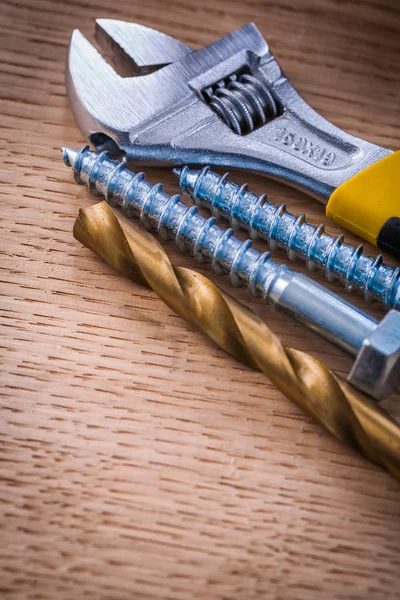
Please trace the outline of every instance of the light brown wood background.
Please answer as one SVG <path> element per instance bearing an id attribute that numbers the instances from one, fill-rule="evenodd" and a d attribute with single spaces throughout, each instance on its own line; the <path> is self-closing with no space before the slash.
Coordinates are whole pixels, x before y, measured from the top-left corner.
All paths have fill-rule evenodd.
<path id="1" fill-rule="evenodd" d="M 400 597 L 400 485 L 392 477 L 342 445 L 282 396 L 262 375 L 242 367 L 172 313 L 151 293 L 124 280 L 71 237 L 78 208 L 93 202 L 61 162 L 60 145 L 82 145 L 65 94 L 63 70 L 70 32 L 77 27 L 91 37 L 94 17 L 111 17 L 136 21 L 161 30 L 197 48 L 254 19 L 296 88 L 326 117 L 352 133 L 394 149 L 399 146 L 400 5 L 397 0 L 357 0 L 196 1 L 2 0 L 0 6 L 1 321 L 0 584 L 2 599 L 227 599 L 394 599 Z M 337 350 L 240 291 L 234 292 L 263 316 L 286 343 L 313 353 L 344 375 L 351 362 Z M 305 211 L 313 222 L 324 221 L 323 207 L 305 196 L 251 174 L 238 173 L 237 181 L 248 181 L 257 192 L 269 191 L 272 201 L 286 201 L 293 212 Z M 148 172 L 151 181 L 163 180 L 172 192 L 177 184 L 168 170 Z M 384 404 L 400 420 L 399 395 Z M 176 264 L 193 264 L 168 245 L 167 249 Z M 370 312 L 379 316 L 384 312 L 376 305 Z"/>

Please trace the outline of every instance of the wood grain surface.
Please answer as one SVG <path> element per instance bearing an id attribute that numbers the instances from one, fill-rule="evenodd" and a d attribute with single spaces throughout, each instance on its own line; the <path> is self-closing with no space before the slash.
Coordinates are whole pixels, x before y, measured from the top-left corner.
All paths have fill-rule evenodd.
<path id="1" fill-rule="evenodd" d="M 239 365 L 166 308 L 153 293 L 124 280 L 71 237 L 78 208 L 93 201 L 62 164 L 60 145 L 80 146 L 83 141 L 69 109 L 64 86 L 64 65 L 70 33 L 76 27 L 92 38 L 96 16 L 132 20 L 161 30 L 197 48 L 254 19 L 296 88 L 323 115 L 351 133 L 394 149 L 399 145 L 400 6 L 398 0 L 169 1 L 43 0 L 0 0 L 0 29 L 1 341 L 0 597 L 11 599 L 235 599 L 394 599 L 400 597 L 400 483 L 338 442 L 278 392 L 263 376 Z M 351 361 L 340 352 L 240 290 L 233 292 L 260 313 L 287 344 L 312 352 L 338 373 L 347 374 Z M 323 207 L 308 197 L 249 173 L 236 173 L 237 182 L 247 181 L 256 192 L 269 191 L 271 201 L 286 202 L 292 212 L 305 211 L 312 222 L 326 222 Z M 150 181 L 165 181 L 168 190 L 176 192 L 176 182 L 168 170 L 148 170 Z M 400 420 L 400 396 L 385 401 L 385 407 Z M 166 248 L 175 264 L 194 264 L 168 244 Z M 381 316 L 384 310 L 374 304 L 370 314 Z M 328 231 L 340 231 L 329 222 Z M 363 308 L 362 297 L 353 301 Z"/>

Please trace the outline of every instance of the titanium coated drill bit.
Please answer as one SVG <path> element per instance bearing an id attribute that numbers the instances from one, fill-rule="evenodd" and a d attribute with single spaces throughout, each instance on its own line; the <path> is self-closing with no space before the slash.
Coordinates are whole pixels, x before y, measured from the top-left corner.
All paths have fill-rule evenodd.
<path id="1" fill-rule="evenodd" d="M 267 194 L 258 196 L 249 191 L 246 183 L 241 187 L 230 180 L 228 172 L 223 177 L 210 170 L 208 166 L 201 169 L 190 169 L 186 167 L 174 169 L 174 173 L 178 176 L 181 189 L 200 207 L 207 207 L 216 218 L 223 217 L 229 220 L 234 229 L 241 227 L 249 231 L 251 239 L 259 237 L 267 241 L 271 250 L 285 249 L 290 260 L 303 259 L 310 270 L 323 269 L 328 281 L 340 280 L 348 291 L 362 290 L 366 301 L 380 300 L 388 307 L 400 309 L 400 267 L 394 269 L 382 263 L 382 255 L 372 257 L 364 254 L 362 244 L 355 248 L 349 244 L 343 242 L 343 234 L 335 237 L 325 233 L 323 225 L 315 226 L 305 220 L 304 213 L 297 217 L 287 212 L 284 204 L 279 206 L 267 201 Z"/>
<path id="2" fill-rule="evenodd" d="M 87 185 L 92 194 L 104 196 L 111 205 L 120 206 L 128 217 L 137 216 L 145 228 L 156 230 L 163 239 L 175 239 L 180 251 L 189 251 L 199 262 L 208 261 L 217 274 L 228 273 L 233 286 L 246 286 L 254 297 L 261 297 L 289 316 L 337 345 L 357 358 L 349 377 L 352 383 L 377 398 L 382 398 L 397 389 L 399 376 L 397 369 L 399 349 L 397 338 L 400 318 L 398 311 L 390 311 L 380 323 L 338 296 L 308 278 L 272 261 L 268 252 L 261 254 L 251 247 L 251 239 L 243 242 L 233 235 L 233 229 L 223 230 L 215 225 L 215 217 L 207 219 L 198 214 L 197 206 L 187 207 L 181 203 L 178 196 L 169 197 L 162 189 L 161 184 L 153 185 L 147 182 L 143 173 L 135 174 L 128 170 L 126 162 L 112 159 L 107 152 L 95 153 L 85 147 L 82 151 L 63 149 L 64 162 L 73 168 L 76 182 Z M 390 343 L 388 359 L 379 352 L 377 359 L 368 355 L 368 351 L 376 334 L 380 340 L 387 330 L 395 330 Z M 367 360 L 374 360 L 374 369 L 365 372 Z"/>
<path id="3" fill-rule="evenodd" d="M 74 237 L 118 271 L 136 283 L 153 289 L 162 301 L 185 320 L 210 337 L 218 346 L 243 364 L 260 371 L 283 393 L 303 410 L 314 418 L 339 440 L 385 468 L 400 480 L 400 427 L 381 406 L 357 390 L 330 371 L 316 358 L 302 351 L 285 347 L 264 321 L 253 311 L 216 286 L 205 276 L 191 269 L 172 265 L 167 255 L 156 239 L 134 223 L 129 222 L 118 212 L 114 212 L 104 201 L 80 210 L 73 229 Z"/>

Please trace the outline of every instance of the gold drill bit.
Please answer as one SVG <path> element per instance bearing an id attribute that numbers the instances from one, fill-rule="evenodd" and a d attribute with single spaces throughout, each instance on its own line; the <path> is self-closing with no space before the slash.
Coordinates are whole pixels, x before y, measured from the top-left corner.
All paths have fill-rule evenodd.
<path id="1" fill-rule="evenodd" d="M 73 229 L 75 238 L 128 278 L 155 291 L 166 304 L 186 320 L 208 335 L 214 342 L 239 361 L 262 372 L 289 398 L 328 429 L 337 438 L 385 468 L 400 480 L 400 426 L 368 396 L 361 393 L 326 368 L 319 360 L 304 352 L 283 346 L 278 338 L 258 315 L 226 293 L 217 288 L 209 279 L 193 270 L 181 267 L 173 267 L 160 244 L 149 234 L 120 214 L 113 211 L 106 202 L 102 202 L 94 206 L 80 210 Z"/>

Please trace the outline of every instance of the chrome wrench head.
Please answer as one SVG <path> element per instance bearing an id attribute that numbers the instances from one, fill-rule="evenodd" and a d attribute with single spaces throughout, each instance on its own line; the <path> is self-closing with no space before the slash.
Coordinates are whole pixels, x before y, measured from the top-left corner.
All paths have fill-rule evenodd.
<path id="1" fill-rule="evenodd" d="M 141 79 L 135 80 L 137 75 L 143 76 L 187 54 L 192 50 L 180 42 L 162 33 L 138 24 L 100 18 L 96 22 L 96 38 L 106 55 L 111 55 L 120 70 L 126 77 L 119 75 L 88 40 L 78 30 L 74 31 L 71 38 L 66 67 L 66 79 L 68 95 L 74 115 L 81 130 L 96 145 L 96 138 L 104 134 L 114 140 L 121 149 L 127 147 L 122 140 L 126 140 L 129 147 L 129 132 L 136 122 L 140 122 L 145 118 L 140 109 L 148 103 L 141 93 Z M 161 92 L 154 88 L 155 93 Z"/>
<path id="2" fill-rule="evenodd" d="M 99 43 L 116 57 L 122 76 L 115 71 L 84 36 L 77 30 L 72 34 L 67 63 L 67 88 L 74 115 L 82 131 L 97 148 L 110 139 L 132 160 L 146 164 L 214 164 L 260 171 L 301 189 L 323 201 L 327 199 L 335 188 L 358 172 L 391 152 L 385 149 L 349 135 L 325 120 L 304 101 L 286 78 L 264 39 L 253 23 L 249 24 L 204 48 L 194 50 L 174 38 L 137 24 L 105 19 L 97 20 L 97 38 Z"/>

